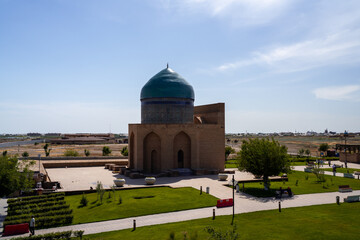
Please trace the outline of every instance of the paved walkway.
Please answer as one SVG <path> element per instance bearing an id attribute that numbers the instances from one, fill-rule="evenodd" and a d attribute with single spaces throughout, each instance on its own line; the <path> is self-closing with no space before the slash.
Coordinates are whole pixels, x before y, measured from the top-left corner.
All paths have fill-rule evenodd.
<path id="1" fill-rule="evenodd" d="M 161 224 L 197 219 L 211 217 L 214 208 L 216 211 L 216 215 L 232 215 L 232 207 L 217 209 L 214 207 L 205 208 L 182 211 L 165 213 L 138 217 L 75 225 L 40 230 L 36 230 L 36 234 L 40 234 L 71 230 L 84 230 L 86 234 L 90 234 L 132 228 L 133 220 L 136 219 L 137 227 Z M 221 182 L 217 180 L 217 176 L 212 175 L 210 176 L 161 178 L 157 179 L 156 185 L 168 185 L 174 187 L 179 187 L 190 186 L 199 189 L 201 185 L 205 191 L 206 187 L 210 187 L 210 194 L 218 198 L 232 198 L 232 189 L 223 185 L 227 182 Z M 334 203 L 336 202 L 336 196 L 340 196 L 341 203 L 343 198 L 352 195 L 360 195 L 360 190 L 349 193 L 341 193 L 337 192 L 325 193 L 296 195 L 292 198 L 282 200 L 282 208 L 296 207 Z M 235 214 L 273 209 L 277 209 L 279 200 L 272 198 L 258 198 L 242 193 L 236 193 L 235 198 Z M 84 186 L 95 179 L 88 179 L 89 174 L 82 175 L 78 172 L 84 172 L 84 168 L 67 168 L 67 179 L 74 177 L 74 181 L 78 184 L 69 183 L 64 185 L 65 190 L 76 190 L 77 184 Z M 106 170 L 101 167 L 99 168 L 95 167 L 88 170 L 99 179 L 100 176 L 105 175 L 109 184 L 117 176 Z M 126 178 L 126 183 L 125 188 L 130 187 L 144 187 L 144 179 L 132 179 Z M 250 173 L 236 171 L 235 176 L 236 180 L 252 178 L 253 177 Z M 304 166 L 298 166 L 294 169 L 303 171 Z M 354 168 L 360 168 L 360 165 L 348 166 Z M 233 174 L 229 174 L 228 180 L 231 180 Z M 81 184 L 81 179 L 85 179 L 87 182 Z M 12 237 L 1 237 L 0 239 L 8 239 Z"/>
<path id="2" fill-rule="evenodd" d="M 232 207 L 217 209 L 213 206 L 208 208 L 203 208 L 183 211 L 164 213 L 131 218 L 84 224 L 75 225 L 46 229 L 36 231 L 36 234 L 43 234 L 53 232 L 72 230 L 84 230 L 85 234 L 89 234 L 112 231 L 116 230 L 131 229 L 133 225 L 133 221 L 135 218 L 137 227 L 177 222 L 211 217 L 213 209 L 216 209 L 216 216 L 217 215 L 232 215 Z M 351 195 L 360 195 L 360 190 L 350 193 L 341 193 L 335 192 L 329 193 L 309 194 L 299 195 L 289 199 L 282 200 L 282 208 L 306 206 L 334 203 L 336 202 L 336 196 L 340 196 L 341 201 L 342 203 L 344 197 Z M 236 193 L 235 198 L 235 214 L 273 209 L 277 209 L 279 200 L 275 200 L 274 198 L 255 198 L 242 193 Z M 1 237 L 0 239 L 9 239 L 12 237 Z M 22 236 L 26 236 L 29 234 L 25 234 Z"/>
<path id="3" fill-rule="evenodd" d="M 7 199 L 3 198 L 1 199 L 0 200 L 0 232 L 4 231 L 3 230 L 3 221 L 4 221 L 7 214 Z"/>

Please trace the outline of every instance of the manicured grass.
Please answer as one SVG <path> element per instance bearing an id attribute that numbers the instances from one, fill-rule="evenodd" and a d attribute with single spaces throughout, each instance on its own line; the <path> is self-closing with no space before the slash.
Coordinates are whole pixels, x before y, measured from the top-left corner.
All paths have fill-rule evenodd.
<path id="1" fill-rule="evenodd" d="M 225 168 L 237 168 L 237 165 L 234 163 L 228 163 L 230 164 L 225 164 Z"/>
<path id="2" fill-rule="evenodd" d="M 231 160 L 227 160 L 225 163 L 225 168 L 237 168 L 237 160 L 235 159 L 230 159 Z"/>
<path id="3" fill-rule="evenodd" d="M 347 173 L 349 170 L 349 173 L 354 173 L 354 171 L 360 171 L 360 169 L 348 168 L 337 168 L 336 171 L 338 173 Z M 334 170 L 331 168 L 325 168 L 321 170 L 328 171 L 332 172 Z"/>
<path id="4" fill-rule="evenodd" d="M 329 240 L 346 239 L 359 239 L 358 218 L 360 214 L 360 203 L 344 203 L 340 205 L 332 204 L 293 208 L 283 209 L 280 214 L 278 210 L 262 211 L 235 215 L 236 232 L 239 234 L 239 239 L 325 239 Z M 191 240 L 196 238 L 190 238 L 197 234 L 197 239 L 209 239 L 210 235 L 203 230 L 208 226 L 212 227 L 223 232 L 232 230 L 231 224 L 231 216 L 217 216 L 214 221 L 210 218 L 182 222 L 137 228 L 134 232 L 130 229 L 89 235 L 85 237 L 89 239 L 134 239 L 138 240 L 157 239 L 168 239 L 172 231 L 175 235 L 175 239 L 184 239 L 185 231 Z"/>
<path id="5" fill-rule="evenodd" d="M 325 175 L 326 182 L 318 182 L 316 177 L 314 173 L 307 173 L 298 171 L 294 171 L 288 175 L 289 182 L 271 182 L 270 190 L 268 191 L 263 190 L 263 183 L 245 183 L 245 190 L 244 192 L 254 196 L 261 197 L 268 197 L 275 196 L 275 190 L 278 190 L 280 187 L 285 188 L 290 187 L 295 195 L 304 194 L 315 193 L 330 192 L 334 192 L 338 191 L 338 185 L 348 185 L 355 190 L 360 189 L 360 181 L 356 179 L 352 179 L 340 177 L 336 177 Z M 240 190 L 242 190 L 242 184 L 240 184 Z M 308 176 L 308 180 L 306 180 L 306 176 Z M 296 184 L 297 180 L 299 182 Z"/>
<path id="6" fill-rule="evenodd" d="M 108 192 L 105 192 L 102 205 L 97 198 L 97 193 L 85 194 L 89 202 L 86 207 L 80 207 L 80 201 L 83 195 L 66 196 L 65 200 L 69 203 L 74 215 L 73 224 L 101 221 L 139 216 L 167 212 L 214 206 L 216 205 L 217 198 L 214 197 L 205 193 L 200 195 L 198 190 L 189 187 L 173 189 L 168 187 L 156 187 L 158 188 L 127 189 L 115 191 L 115 201 L 112 197 L 108 199 Z M 120 195 L 122 200 L 121 205 L 119 202 Z"/>
<path id="7" fill-rule="evenodd" d="M 300 161 L 293 161 L 295 162 L 291 162 L 291 166 L 305 166 L 308 164 L 306 162 Z"/>

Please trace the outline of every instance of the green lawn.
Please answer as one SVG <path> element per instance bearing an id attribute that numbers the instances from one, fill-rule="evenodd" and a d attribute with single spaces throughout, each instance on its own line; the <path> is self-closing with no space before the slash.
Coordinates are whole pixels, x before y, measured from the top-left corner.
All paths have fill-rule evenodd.
<path id="1" fill-rule="evenodd" d="M 108 192 L 105 193 L 102 205 L 98 199 L 97 201 L 97 193 L 85 194 L 89 202 L 87 207 L 80 207 L 80 202 L 82 195 L 65 196 L 65 200 L 73 211 L 74 218 L 73 220 L 73 224 L 85 223 L 115 219 L 132 217 L 152 214 L 176 211 L 190 209 L 215 206 L 218 199 L 205 193 L 200 195 L 198 190 L 190 187 L 173 189 L 168 187 L 158 187 L 156 188 L 126 189 L 116 191 L 114 201 L 113 196 L 108 199 Z M 119 204 L 119 199 L 120 195 L 122 200 L 122 204 Z"/>
<path id="2" fill-rule="evenodd" d="M 292 161 L 291 164 L 291 166 L 305 166 L 308 164 L 306 162 L 302 161 Z"/>
<path id="3" fill-rule="evenodd" d="M 358 218 L 360 215 L 360 203 L 344 203 L 340 205 L 332 204 L 304 207 L 283 209 L 281 213 L 276 210 L 262 211 L 235 215 L 236 232 L 240 235 L 239 239 L 293 239 L 325 239 L 329 240 L 346 239 L 359 239 L 359 231 Z M 175 239 L 184 239 L 184 233 L 188 233 L 189 239 L 209 239 L 209 234 L 204 231 L 205 227 L 210 226 L 223 232 L 231 230 L 231 216 L 220 216 L 213 220 L 210 218 L 167 224 L 157 225 L 138 228 L 134 231 L 130 229 L 89 235 L 85 237 L 89 239 L 134 239 L 139 240 L 156 239 L 170 239 L 169 237 L 171 232 L 175 233 Z M 197 238 L 193 237 L 197 234 Z"/>
<path id="4" fill-rule="evenodd" d="M 268 197 L 275 196 L 275 190 L 279 189 L 280 187 L 285 188 L 289 187 L 292 189 L 293 193 L 297 195 L 302 194 L 317 193 L 326 192 L 334 192 L 338 191 L 338 185 L 348 185 L 355 190 L 360 189 L 360 181 L 356 179 L 352 179 L 340 177 L 336 177 L 325 175 L 326 182 L 322 183 L 317 181 L 315 174 L 311 173 L 307 173 L 298 171 L 294 171 L 288 175 L 289 182 L 272 182 L 269 191 L 263 190 L 263 183 L 245 183 L 245 191 L 243 192 L 259 197 Z M 242 184 L 240 184 L 240 190 L 242 190 Z M 306 176 L 308 176 L 308 180 L 306 180 Z"/>
<path id="5" fill-rule="evenodd" d="M 336 171 L 338 173 L 347 173 L 348 170 L 349 172 L 350 173 L 354 173 L 354 171 L 360 171 L 360 169 L 348 168 L 337 168 Z M 329 171 L 331 172 L 334 170 L 331 168 L 326 168 L 322 169 L 325 171 Z"/>

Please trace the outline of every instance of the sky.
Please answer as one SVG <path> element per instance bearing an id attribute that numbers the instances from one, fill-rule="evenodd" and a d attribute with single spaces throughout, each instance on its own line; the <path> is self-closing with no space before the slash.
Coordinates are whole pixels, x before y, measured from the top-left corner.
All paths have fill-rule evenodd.
<path id="1" fill-rule="evenodd" d="M 195 105 L 225 102 L 226 133 L 252 132 L 256 133 L 317 131 L 356 132 L 360 130 L 360 0 L 335 1 L 281 0 L 88 0 L 0 0 L 0 133 L 56 132 L 65 133 L 127 133 L 129 123 L 141 123 L 140 90 L 150 78 L 166 67 L 166 63 L 193 86 L 195 93 Z"/>

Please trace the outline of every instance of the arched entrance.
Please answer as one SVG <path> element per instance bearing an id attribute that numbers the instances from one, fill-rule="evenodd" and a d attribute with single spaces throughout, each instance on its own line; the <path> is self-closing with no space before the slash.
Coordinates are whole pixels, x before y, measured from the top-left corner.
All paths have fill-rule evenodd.
<path id="1" fill-rule="evenodd" d="M 174 148 L 173 150 L 174 168 L 191 168 L 191 140 L 189 136 L 184 132 L 183 131 L 181 132 L 175 136 L 174 141 L 174 145 L 173 143 Z"/>
<path id="2" fill-rule="evenodd" d="M 184 153 L 181 149 L 180 151 L 179 149 L 177 158 L 178 168 L 184 168 Z"/>
<path id="3" fill-rule="evenodd" d="M 143 164 L 143 168 L 144 172 L 151 173 L 156 173 L 161 172 L 161 140 L 159 136 L 153 132 L 150 132 L 144 139 Z"/>

